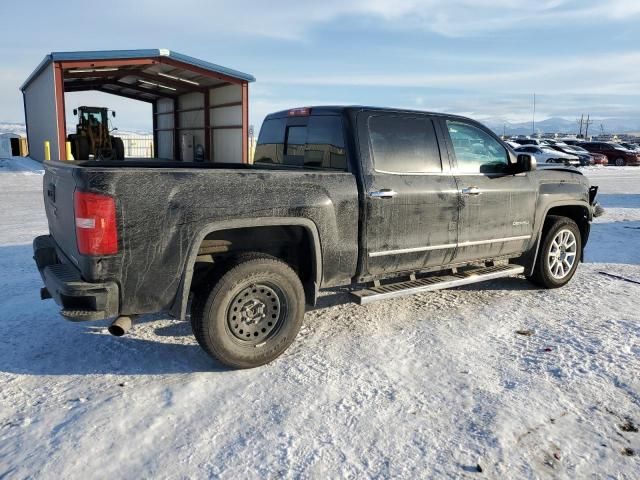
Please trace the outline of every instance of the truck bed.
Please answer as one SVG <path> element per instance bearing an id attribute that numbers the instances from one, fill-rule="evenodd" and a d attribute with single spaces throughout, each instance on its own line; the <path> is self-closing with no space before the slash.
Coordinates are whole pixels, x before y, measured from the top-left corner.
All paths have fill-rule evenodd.
<path id="1" fill-rule="evenodd" d="M 358 191 L 354 175 L 346 172 L 317 171 L 288 167 L 229 164 L 189 164 L 163 161 L 67 162 L 52 161 L 45 164 L 44 197 L 50 232 L 61 263 L 73 266 L 85 282 L 113 282 L 119 286 L 120 313 L 146 313 L 160 311 L 170 311 L 178 315 L 184 310 L 181 288 L 188 261 L 197 256 L 199 245 L 209 232 L 216 229 L 251 225 L 258 218 L 274 225 L 285 224 L 290 221 L 306 222 L 316 230 L 323 243 L 321 282 L 326 286 L 348 283 L 356 271 L 358 248 Z M 78 254 L 74 209 L 74 194 L 75 190 L 109 195 L 115 199 L 118 229 L 118 254 L 95 257 Z"/>

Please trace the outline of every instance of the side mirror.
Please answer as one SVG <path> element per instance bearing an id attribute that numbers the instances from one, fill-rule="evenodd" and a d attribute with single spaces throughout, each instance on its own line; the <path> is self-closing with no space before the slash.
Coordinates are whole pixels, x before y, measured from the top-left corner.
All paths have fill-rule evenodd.
<path id="1" fill-rule="evenodd" d="M 535 171 L 537 167 L 537 163 L 535 158 L 531 155 L 527 154 L 519 154 L 517 157 L 518 170 L 524 172 Z"/>
<path id="2" fill-rule="evenodd" d="M 112 117 L 116 118 L 114 117 L 116 117 L 116 112 L 114 111 L 112 111 Z"/>
<path id="3" fill-rule="evenodd" d="M 77 108 L 74 108 L 73 111 L 73 115 L 76 116 L 77 116 L 78 112 Z"/>

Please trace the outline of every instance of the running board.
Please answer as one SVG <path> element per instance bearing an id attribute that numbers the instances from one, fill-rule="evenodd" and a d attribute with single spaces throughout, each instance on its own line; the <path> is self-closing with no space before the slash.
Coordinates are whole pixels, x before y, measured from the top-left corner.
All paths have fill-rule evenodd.
<path id="1" fill-rule="evenodd" d="M 377 301 L 431 291 L 445 289 L 520 274 L 524 273 L 524 267 L 517 265 L 501 265 L 497 266 L 475 268 L 440 276 L 431 276 L 413 280 L 370 287 L 362 290 L 351 292 L 359 304 L 364 305 Z"/>

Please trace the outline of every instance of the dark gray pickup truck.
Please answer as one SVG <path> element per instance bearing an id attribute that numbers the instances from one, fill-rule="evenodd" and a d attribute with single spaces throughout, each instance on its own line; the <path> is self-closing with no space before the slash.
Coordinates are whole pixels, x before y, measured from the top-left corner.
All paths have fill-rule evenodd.
<path id="1" fill-rule="evenodd" d="M 154 160 L 46 162 L 44 196 L 50 234 L 34 239 L 35 260 L 45 282 L 41 297 L 55 299 L 66 318 L 74 321 L 116 318 L 109 331 L 122 335 L 137 315 L 163 311 L 183 320 L 189 312 L 194 333 L 199 344 L 221 363 L 240 368 L 259 366 L 276 358 L 292 343 L 303 321 L 306 304 L 315 304 L 320 288 L 352 285 L 352 298 L 360 303 L 521 274 L 543 288 L 561 287 L 572 278 L 583 254 L 593 216 L 600 211 L 595 201 L 597 191 L 578 170 L 560 167 L 537 169 L 534 157 L 516 154 L 483 125 L 463 117 L 404 110 L 357 107 L 311 107 L 270 114 L 262 125 L 253 165 L 178 162 Z"/>

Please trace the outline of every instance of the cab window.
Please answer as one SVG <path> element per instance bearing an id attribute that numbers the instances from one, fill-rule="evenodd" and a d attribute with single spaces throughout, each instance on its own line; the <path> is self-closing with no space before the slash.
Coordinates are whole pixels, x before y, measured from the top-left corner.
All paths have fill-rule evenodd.
<path id="1" fill-rule="evenodd" d="M 465 173 L 499 173 L 504 172 L 509 162 L 508 152 L 500 142 L 483 130 L 470 124 L 457 121 L 446 120 L 447 127 L 453 146 L 457 163 L 457 171 Z"/>
<path id="2" fill-rule="evenodd" d="M 310 116 L 306 125 L 287 125 L 287 118 L 266 120 L 262 126 L 254 157 L 254 163 L 278 164 L 290 166 L 347 171 L 347 163 L 341 116 Z"/>
<path id="3" fill-rule="evenodd" d="M 277 118 L 265 120 L 260 130 L 259 136 L 254 156 L 254 163 L 280 164 L 283 163 L 285 130 L 286 128 L 286 118 Z"/>

